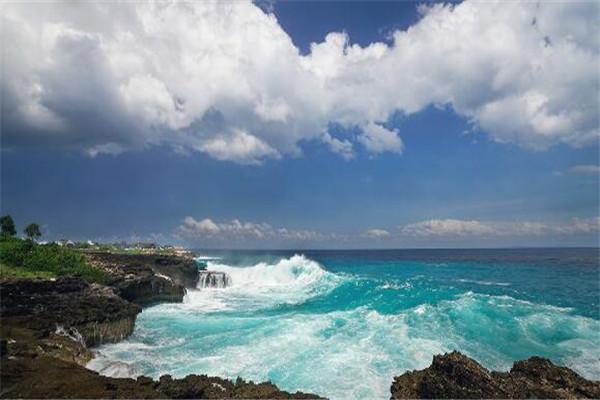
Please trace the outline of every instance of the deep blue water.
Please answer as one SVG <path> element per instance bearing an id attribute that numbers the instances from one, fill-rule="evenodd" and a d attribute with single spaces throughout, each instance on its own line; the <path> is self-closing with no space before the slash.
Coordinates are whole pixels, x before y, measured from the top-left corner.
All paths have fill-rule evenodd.
<path id="1" fill-rule="evenodd" d="M 139 315 L 134 334 L 127 341 L 102 347 L 90 367 L 114 375 L 149 375 L 155 377 L 167 373 L 180 377 L 193 373 L 272 381 L 283 389 L 308 391 L 335 398 L 388 398 L 392 377 L 407 370 L 429 366 L 432 355 L 457 349 L 473 357 L 489 368 L 508 370 L 514 360 L 540 355 L 572 368 L 588 378 L 600 379 L 600 270 L 597 249 L 509 249 L 499 250 L 268 251 L 202 251 L 200 256 L 216 258 L 206 261 L 208 269 L 226 272 L 232 277 L 232 287 L 189 291 L 183 304 L 164 304 L 146 309 Z"/>

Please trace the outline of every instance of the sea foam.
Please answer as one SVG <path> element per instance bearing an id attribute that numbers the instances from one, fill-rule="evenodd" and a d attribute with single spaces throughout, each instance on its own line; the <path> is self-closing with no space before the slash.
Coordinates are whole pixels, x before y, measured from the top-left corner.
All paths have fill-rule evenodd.
<path id="1" fill-rule="evenodd" d="M 137 373 L 155 377 L 167 373 L 179 378 L 194 372 L 233 378 L 239 376 L 257 381 L 270 380 L 285 390 L 302 390 L 333 398 L 388 398 L 392 377 L 407 370 L 424 368 L 430 364 L 433 355 L 456 349 L 476 359 L 489 368 L 508 370 L 515 360 L 540 355 L 569 366 L 588 378 L 600 379 L 600 321 L 577 314 L 574 309 L 518 297 L 512 286 L 476 284 L 467 291 L 449 285 L 420 269 L 408 276 L 346 273 L 342 275 L 328 271 L 318 262 L 300 254 L 270 263 L 265 262 L 243 267 L 233 266 L 222 261 L 208 261 L 207 270 L 227 273 L 231 278 L 231 286 L 219 289 L 189 290 L 183 303 L 160 305 L 146 309 L 139 315 L 134 334 L 126 341 L 101 347 L 99 357 L 90 367 L 105 374 L 128 374 L 133 370 L 115 362 L 126 362 Z M 484 279 L 480 282 L 504 282 Z"/>

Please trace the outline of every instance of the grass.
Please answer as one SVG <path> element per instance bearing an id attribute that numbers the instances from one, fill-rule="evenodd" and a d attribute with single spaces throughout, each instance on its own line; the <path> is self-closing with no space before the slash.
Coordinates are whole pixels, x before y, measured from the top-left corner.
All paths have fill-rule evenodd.
<path id="1" fill-rule="evenodd" d="M 32 271 L 28 270 L 18 267 L 13 267 L 2 264 L 0 264 L 0 279 L 31 279 L 38 278 L 49 279 L 57 277 L 55 274 L 49 271 Z"/>
<path id="2" fill-rule="evenodd" d="M 0 263 L 1 269 L 0 278 L 49 278 L 63 276 L 77 276 L 89 282 L 105 282 L 107 277 L 104 272 L 87 264 L 83 255 L 74 250 L 53 244 L 40 245 L 27 240 L 3 236 L 0 240 Z"/>

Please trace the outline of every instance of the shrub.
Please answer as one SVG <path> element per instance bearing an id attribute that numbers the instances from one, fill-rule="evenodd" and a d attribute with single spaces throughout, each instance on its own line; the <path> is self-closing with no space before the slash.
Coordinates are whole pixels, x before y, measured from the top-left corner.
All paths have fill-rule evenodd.
<path id="1" fill-rule="evenodd" d="M 62 247 L 56 244 L 50 244 L 40 245 L 29 241 L 8 237 L 2 237 L 0 240 L 0 263 L 5 267 L 3 269 L 8 275 L 9 267 L 14 276 L 15 270 L 20 270 L 25 274 L 31 274 L 41 276 L 77 276 L 89 282 L 105 282 L 106 278 L 106 274 L 102 271 L 95 268 L 87 264 L 83 255 L 74 250 Z"/>

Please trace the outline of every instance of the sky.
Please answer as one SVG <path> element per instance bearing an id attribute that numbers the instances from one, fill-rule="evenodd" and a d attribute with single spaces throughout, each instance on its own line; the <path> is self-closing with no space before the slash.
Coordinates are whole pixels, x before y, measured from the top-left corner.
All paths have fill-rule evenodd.
<path id="1" fill-rule="evenodd" d="M 6 3 L 2 4 L 1 137 L 1 213 L 12 215 L 20 229 L 33 220 L 42 226 L 45 239 L 156 241 L 198 248 L 363 248 L 597 246 L 599 220 L 599 100 L 600 6 L 595 2 L 468 2 L 457 3 L 375 2 L 231 2 L 177 3 Z"/>

